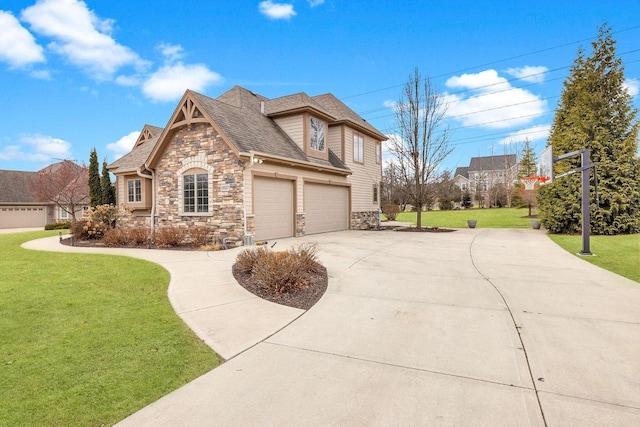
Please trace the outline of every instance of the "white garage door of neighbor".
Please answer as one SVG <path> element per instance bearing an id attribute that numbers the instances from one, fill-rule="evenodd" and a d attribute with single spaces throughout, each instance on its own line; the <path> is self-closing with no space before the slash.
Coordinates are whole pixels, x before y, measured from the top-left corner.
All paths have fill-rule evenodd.
<path id="1" fill-rule="evenodd" d="M 304 190 L 305 228 L 305 234 L 310 234 L 334 231 L 344 230 L 348 229 L 349 213 L 349 194 L 348 187 L 322 184 L 309 183 L 305 183 Z"/>
<path id="2" fill-rule="evenodd" d="M 293 181 L 282 179 L 259 177 L 255 177 L 253 183 L 253 199 L 255 219 L 255 240 L 262 240 L 289 237 L 293 236 L 294 223 L 293 186 Z"/>
<path id="3" fill-rule="evenodd" d="M 22 207 L 9 206 L 9 207 L 0 207 L 0 228 L 16 228 L 43 227 L 46 223 L 46 208 L 42 206 Z"/>

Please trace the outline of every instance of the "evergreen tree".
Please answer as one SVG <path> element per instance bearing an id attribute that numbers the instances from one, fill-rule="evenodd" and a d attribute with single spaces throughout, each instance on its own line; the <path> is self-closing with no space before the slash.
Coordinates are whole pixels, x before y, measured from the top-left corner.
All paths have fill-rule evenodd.
<path id="1" fill-rule="evenodd" d="M 90 206 L 93 207 L 103 204 L 103 198 L 102 191 L 101 180 L 99 172 L 99 165 L 98 160 L 97 153 L 95 148 L 93 148 L 90 154 L 89 169 L 89 188 Z"/>
<path id="2" fill-rule="evenodd" d="M 102 169 L 101 188 L 102 186 L 102 204 L 116 205 L 116 201 L 115 188 L 111 183 L 109 172 L 107 168 L 107 163 L 106 158 L 103 162 Z"/>
<path id="3" fill-rule="evenodd" d="M 640 161 L 638 157 L 638 134 L 640 125 L 636 119 L 637 109 L 633 106 L 631 97 L 624 86 L 624 68 L 620 59 L 616 57 L 616 43 L 611 34 L 611 29 L 604 24 L 600 29 L 598 39 L 592 43 L 593 53 L 589 58 L 580 50 L 564 86 L 559 106 L 556 113 L 548 143 L 552 145 L 555 156 L 584 148 L 591 149 L 591 161 L 597 163 L 599 200 L 599 210 L 592 209 L 591 217 L 591 232 L 605 235 L 640 232 Z M 581 205 L 580 174 L 576 173 L 562 178 L 542 187 L 538 198 L 540 215 L 545 226 L 553 233 L 574 233 L 581 230 Z M 580 167 L 580 156 L 575 157 L 554 164 L 555 175 Z M 592 172 L 591 177 L 592 197 L 595 189 Z M 595 207 L 593 196 L 590 204 Z"/>
<path id="4" fill-rule="evenodd" d="M 519 167 L 518 176 L 520 178 L 529 177 L 537 175 L 537 165 L 536 156 L 532 147 L 529 140 L 525 139 L 524 145 L 521 154 L 521 159 L 519 163 Z"/>

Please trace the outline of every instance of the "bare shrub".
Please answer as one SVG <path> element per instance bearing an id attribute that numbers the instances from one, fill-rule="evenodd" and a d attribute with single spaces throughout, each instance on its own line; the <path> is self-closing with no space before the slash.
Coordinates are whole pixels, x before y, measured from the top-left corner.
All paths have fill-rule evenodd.
<path id="1" fill-rule="evenodd" d="M 268 247 L 263 246 L 255 248 L 245 250 L 238 254 L 235 265 L 240 272 L 245 273 L 251 273 L 258 259 L 265 257 L 268 251 Z"/>
<path id="2" fill-rule="evenodd" d="M 123 227 L 110 229 L 105 231 L 103 238 L 103 243 L 107 246 L 127 246 L 131 244 L 130 230 Z"/>
<path id="3" fill-rule="evenodd" d="M 391 221 L 395 221 L 397 216 L 400 212 L 400 206 L 395 204 L 386 204 L 381 207 L 383 213 L 386 217 L 387 219 Z"/>
<path id="4" fill-rule="evenodd" d="M 133 245 L 139 246 L 147 244 L 147 240 L 150 235 L 149 229 L 145 227 L 135 227 L 133 228 L 129 228 L 129 235 L 132 246 Z"/>
<path id="5" fill-rule="evenodd" d="M 192 244 L 197 247 L 206 246 L 209 242 L 209 236 L 211 232 L 211 227 L 202 225 L 203 226 L 199 226 L 191 227 L 189 231 L 189 236 Z"/>
<path id="6" fill-rule="evenodd" d="M 286 252 L 274 252 L 265 247 L 247 250 L 238 255 L 236 262 L 236 268 L 245 273 L 250 273 L 255 281 L 268 292 L 272 294 L 285 293 L 292 293 L 303 288 L 307 287 L 312 276 L 322 268 L 317 261 L 317 246 L 312 244 L 303 244 L 295 248 L 293 248 Z"/>
<path id="7" fill-rule="evenodd" d="M 179 246 L 184 240 L 186 236 L 186 231 L 181 228 L 173 226 L 164 226 L 156 229 L 153 234 L 153 241 L 156 246 L 161 247 L 172 247 Z"/>

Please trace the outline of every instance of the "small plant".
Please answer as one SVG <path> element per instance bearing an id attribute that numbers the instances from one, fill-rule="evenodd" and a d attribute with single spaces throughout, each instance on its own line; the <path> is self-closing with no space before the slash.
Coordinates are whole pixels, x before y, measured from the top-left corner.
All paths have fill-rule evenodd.
<path id="1" fill-rule="evenodd" d="M 395 221 L 397 216 L 400 212 L 400 206 L 395 204 L 386 204 L 381 207 L 383 213 L 389 221 Z"/>
<path id="2" fill-rule="evenodd" d="M 254 266 L 258 260 L 265 257 L 268 252 L 268 248 L 264 246 L 259 247 L 245 250 L 238 254 L 235 265 L 238 270 L 243 273 L 252 273 Z"/>
<path id="3" fill-rule="evenodd" d="M 69 229 L 71 226 L 71 222 L 58 222 L 54 223 L 50 223 L 45 225 L 45 230 L 50 230 Z"/>
<path id="4" fill-rule="evenodd" d="M 85 219 L 74 222 L 71 226 L 70 230 L 76 240 L 88 240 L 101 239 L 107 229 L 104 223 L 100 222 L 97 222 L 90 218 L 85 218 Z"/>
<path id="5" fill-rule="evenodd" d="M 173 226 L 165 226 L 156 229 L 153 234 L 152 238 L 155 245 L 159 247 L 175 247 L 180 245 L 184 240 L 186 236 L 186 231 L 185 229 Z"/>
<path id="6" fill-rule="evenodd" d="M 211 228 L 208 226 L 201 225 L 203 226 L 197 226 L 189 228 L 189 234 L 190 240 L 193 246 L 200 247 L 207 245 L 209 242 L 209 236 L 211 232 Z"/>
<path id="7" fill-rule="evenodd" d="M 136 227 L 132 228 L 128 228 L 131 244 L 138 246 L 145 245 L 149 236 L 150 236 L 150 230 L 145 227 Z"/>

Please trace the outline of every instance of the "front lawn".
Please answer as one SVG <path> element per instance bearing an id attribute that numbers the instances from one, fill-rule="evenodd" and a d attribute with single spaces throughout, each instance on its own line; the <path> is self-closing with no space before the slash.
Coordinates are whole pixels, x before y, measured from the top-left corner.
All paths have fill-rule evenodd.
<path id="1" fill-rule="evenodd" d="M 0 425 L 111 425 L 217 366 L 222 360 L 194 334 L 177 316 L 167 298 L 169 275 L 162 267 L 152 263 L 127 257 L 87 254 L 66 254 L 23 250 L 19 245 L 26 241 L 45 236 L 57 235 L 58 231 L 29 233 L 0 235 L 0 402 Z"/>
<path id="2" fill-rule="evenodd" d="M 528 208 L 483 208 L 485 209 L 473 208 L 475 209 L 443 211 L 436 210 L 432 211 L 422 212 L 422 226 L 446 228 L 467 228 L 467 219 L 474 219 L 478 220 L 476 228 L 530 228 L 530 218 L 526 218 L 528 212 Z M 396 219 L 398 221 L 416 224 L 416 212 L 404 212 L 399 214 Z"/>
<path id="3" fill-rule="evenodd" d="M 596 256 L 581 256 L 580 258 L 635 281 L 640 282 L 640 235 L 636 234 L 634 235 L 602 236 L 590 236 L 590 242 L 591 252 Z M 580 235 L 557 235 L 549 234 L 550 238 L 561 247 L 571 253 L 576 254 L 582 249 L 582 239 Z"/>

